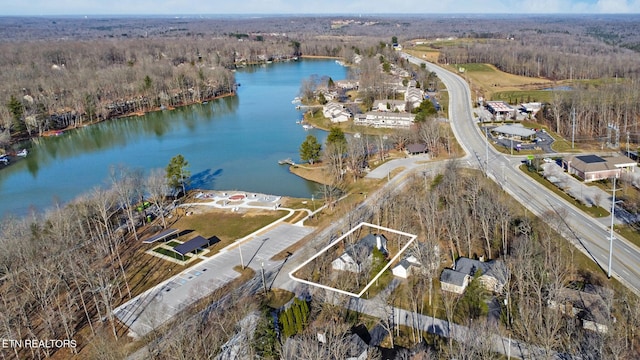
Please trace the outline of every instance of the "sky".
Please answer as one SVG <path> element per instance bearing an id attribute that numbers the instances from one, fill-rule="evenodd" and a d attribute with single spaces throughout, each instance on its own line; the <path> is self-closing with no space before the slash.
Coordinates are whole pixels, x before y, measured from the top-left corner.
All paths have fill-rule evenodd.
<path id="1" fill-rule="evenodd" d="M 499 14 L 512 13 L 555 14 L 613 14 L 640 13 L 640 0 L 417 0 L 392 1 L 388 0 L 244 0 L 240 1 L 222 0 L 0 0 L 0 15 L 11 16 L 89 15 L 168 15 L 249 14 L 341 14 L 349 15 L 366 14 Z"/>

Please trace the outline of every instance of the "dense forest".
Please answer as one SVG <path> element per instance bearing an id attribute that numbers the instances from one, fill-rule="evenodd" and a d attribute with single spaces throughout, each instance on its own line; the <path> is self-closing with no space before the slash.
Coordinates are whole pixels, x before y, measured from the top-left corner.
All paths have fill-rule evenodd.
<path id="1" fill-rule="evenodd" d="M 440 63 L 490 63 L 509 73 L 557 80 L 573 80 L 574 92 L 557 94 L 553 106 L 548 106 L 544 120 L 562 135 L 568 135 L 571 109 L 576 109 L 576 136 L 580 139 L 603 138 L 612 124 L 623 133 L 630 132 L 631 141 L 638 141 L 637 79 L 640 67 L 636 52 L 640 43 L 635 16 L 571 16 L 567 17 L 509 16 L 488 17 L 481 15 L 457 18 L 444 16 L 380 18 L 279 17 L 256 19 L 242 18 L 144 18 L 140 19 L 26 18 L 1 18 L 0 43 L 0 112 L 0 145 L 6 146 L 14 139 L 40 135 L 46 132 L 115 117 L 207 100 L 214 97 L 233 93 L 235 84 L 231 71 L 237 66 L 270 61 L 289 60 L 300 55 L 341 57 L 350 60 L 356 54 L 374 55 L 394 37 L 400 42 L 418 38 L 430 39 L 441 38 L 466 39 L 446 46 L 438 46 Z M 615 79 L 594 83 L 591 79 Z"/>

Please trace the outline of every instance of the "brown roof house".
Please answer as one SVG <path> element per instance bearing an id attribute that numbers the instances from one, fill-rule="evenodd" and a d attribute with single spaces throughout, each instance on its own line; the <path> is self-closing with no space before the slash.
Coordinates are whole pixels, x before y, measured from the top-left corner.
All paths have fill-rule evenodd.
<path id="1" fill-rule="evenodd" d="M 428 147 L 426 144 L 422 143 L 411 143 L 407 145 L 406 144 L 405 150 L 406 154 L 411 156 L 416 155 L 424 154 L 428 153 Z"/>
<path id="2" fill-rule="evenodd" d="M 614 177 L 619 177 L 625 171 L 634 172 L 637 165 L 635 161 L 625 156 L 620 155 L 607 157 L 595 155 L 573 155 L 564 160 L 565 166 L 567 170 L 570 174 L 575 175 L 587 182 L 596 181 Z"/>
<path id="3" fill-rule="evenodd" d="M 502 290 L 507 280 L 509 273 L 504 263 L 498 260 L 492 260 L 487 262 L 461 257 L 456 260 L 455 265 L 453 269 L 444 269 L 440 277 L 441 286 L 443 290 L 460 294 L 464 293 L 467 286 L 479 269 L 481 271 L 481 275 L 478 279 L 487 290 L 498 293 L 502 292 Z"/>

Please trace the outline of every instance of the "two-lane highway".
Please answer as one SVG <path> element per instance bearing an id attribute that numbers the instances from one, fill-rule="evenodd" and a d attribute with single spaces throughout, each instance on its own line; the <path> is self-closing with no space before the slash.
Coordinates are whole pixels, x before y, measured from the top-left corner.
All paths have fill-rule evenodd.
<path id="1" fill-rule="evenodd" d="M 449 118 L 454 134 L 466 153 L 464 160 L 471 166 L 478 167 L 484 171 L 506 191 L 533 213 L 539 216 L 549 211 L 560 212 L 567 226 L 561 234 L 581 251 L 598 263 L 606 273 L 608 266 L 610 233 L 607 227 L 567 202 L 517 169 L 518 160 L 500 153 L 486 143 L 485 137 L 475 122 L 472 112 L 470 90 L 468 84 L 459 76 L 447 70 L 407 54 L 403 55 L 414 64 L 425 64 L 429 70 L 435 72 L 446 86 L 449 93 Z M 617 234 L 614 240 L 612 275 L 636 293 L 640 295 L 640 252 L 638 248 Z"/>

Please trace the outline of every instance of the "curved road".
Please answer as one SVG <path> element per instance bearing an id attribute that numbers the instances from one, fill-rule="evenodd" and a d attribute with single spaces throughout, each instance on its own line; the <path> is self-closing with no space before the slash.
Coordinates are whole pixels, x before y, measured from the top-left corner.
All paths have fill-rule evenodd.
<path id="1" fill-rule="evenodd" d="M 561 234 L 584 253 L 595 261 L 606 273 L 608 269 L 610 235 L 609 228 L 603 225 L 597 220 L 577 209 L 517 169 L 523 158 L 507 156 L 496 151 L 492 146 L 488 146 L 483 135 L 473 119 L 470 90 L 468 84 L 458 75 L 413 56 L 404 53 L 405 58 L 416 64 L 424 63 L 429 70 L 435 72 L 447 87 L 449 94 L 449 117 L 454 134 L 467 154 L 463 159 L 471 166 L 476 166 L 483 170 L 507 192 L 533 213 L 539 216 L 546 212 L 563 210 L 562 216 L 566 224 L 565 230 Z M 640 252 L 638 248 L 616 233 L 614 240 L 612 275 L 637 294 L 640 294 Z"/>

